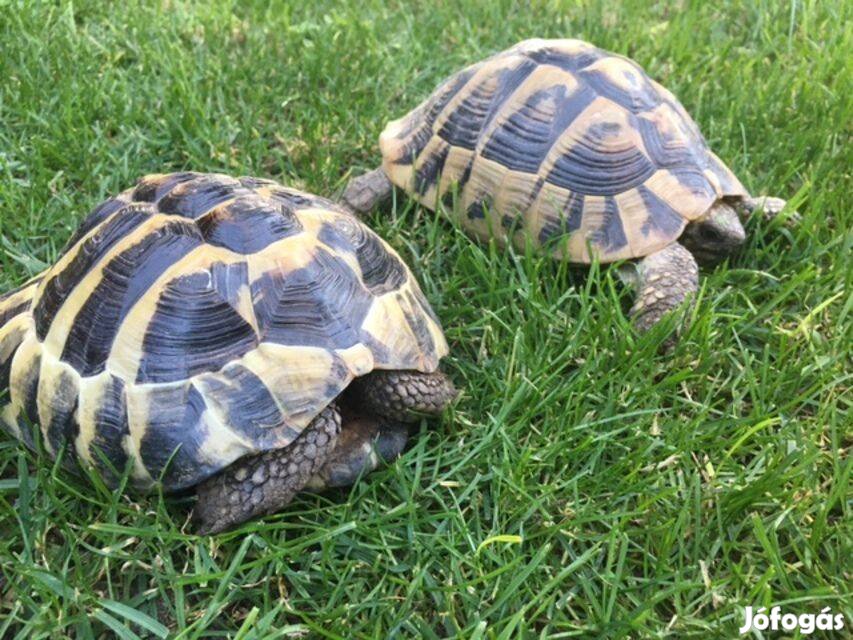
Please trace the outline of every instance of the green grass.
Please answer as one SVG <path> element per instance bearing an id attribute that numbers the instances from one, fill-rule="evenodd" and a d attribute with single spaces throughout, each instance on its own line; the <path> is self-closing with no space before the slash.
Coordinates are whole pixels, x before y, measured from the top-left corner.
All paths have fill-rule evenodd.
<path id="1" fill-rule="evenodd" d="M 371 222 L 410 261 L 446 328 L 452 351 L 446 366 L 465 394 L 442 423 L 423 428 L 410 451 L 397 463 L 348 491 L 300 498 L 287 511 L 215 538 L 195 538 L 187 521 L 190 499 L 121 496 L 61 472 L 6 437 L 0 438 L 0 638 L 212 637 L 265 638 L 514 637 L 735 638 L 744 606 L 779 604 L 793 612 L 843 611 L 853 626 L 850 475 L 851 415 L 851 160 L 853 12 L 848 2 L 536 2 L 526 9 L 513 2 L 447 3 L 442 8 L 368 0 L 346 9 L 338 3 L 196 2 L 56 2 L 4 0 L 0 6 L 0 288 L 15 286 L 51 262 L 87 209 L 149 172 L 186 169 L 260 175 L 331 196 L 340 192 L 348 176 L 377 163 L 376 139 L 385 121 L 410 109 L 452 70 L 530 36 L 580 37 L 634 58 L 682 99 L 715 149 L 751 190 L 794 198 L 805 219 L 796 230 L 751 221 L 747 246 L 729 261 L 703 274 L 701 298 L 691 328 L 671 355 L 660 355 L 661 331 L 639 338 L 628 329 L 629 295 L 609 269 L 575 272 L 550 261 L 473 242 L 451 225 L 399 196 L 393 215 L 376 214 Z"/>

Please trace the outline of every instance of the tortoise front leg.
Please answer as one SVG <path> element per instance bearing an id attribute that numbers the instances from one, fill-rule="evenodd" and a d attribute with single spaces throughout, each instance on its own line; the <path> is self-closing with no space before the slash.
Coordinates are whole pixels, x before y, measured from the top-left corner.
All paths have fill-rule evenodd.
<path id="1" fill-rule="evenodd" d="M 747 197 L 739 202 L 738 210 L 744 220 L 760 211 L 765 221 L 770 221 L 776 218 L 783 210 L 786 206 L 787 202 L 781 198 L 766 196 L 761 196 L 757 197 Z M 786 219 L 792 223 L 798 223 L 801 219 L 801 215 L 795 211 L 790 211 Z"/>
<path id="2" fill-rule="evenodd" d="M 647 331 L 669 312 L 676 308 L 693 295 L 698 290 L 698 266 L 692 254 L 679 243 L 674 243 L 642 259 L 637 265 L 637 284 L 636 299 L 631 311 L 635 327 L 641 332 Z"/>
<path id="3" fill-rule="evenodd" d="M 342 197 L 343 204 L 359 216 L 365 215 L 378 205 L 389 198 L 393 191 L 393 185 L 381 167 L 380 167 L 374 170 L 350 180 Z"/>
<path id="4" fill-rule="evenodd" d="M 348 389 L 348 398 L 360 410 L 370 415 L 376 415 L 400 422 L 415 422 L 424 415 L 438 416 L 455 399 L 458 393 L 448 376 L 442 372 L 425 373 L 416 371 L 376 370 L 369 374 L 355 380 Z"/>
<path id="5" fill-rule="evenodd" d="M 318 472 L 335 446 L 341 423 L 341 416 L 336 406 L 332 404 L 325 408 L 290 446 L 239 460 L 218 474 L 200 484 L 197 489 L 198 501 L 193 515 L 198 524 L 198 533 L 202 535 L 217 533 L 233 527 L 256 516 L 277 511 L 287 505 L 296 493 L 303 489 L 313 475 Z"/>

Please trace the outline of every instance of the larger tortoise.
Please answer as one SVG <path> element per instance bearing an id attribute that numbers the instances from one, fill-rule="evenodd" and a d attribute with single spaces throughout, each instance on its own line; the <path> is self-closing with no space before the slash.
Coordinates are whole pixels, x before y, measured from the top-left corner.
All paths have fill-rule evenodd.
<path id="1" fill-rule="evenodd" d="M 638 294 L 632 311 L 637 328 L 646 330 L 698 288 L 696 257 L 710 261 L 721 258 L 745 242 L 745 234 L 739 216 L 761 209 L 770 217 L 780 212 L 786 203 L 776 198 L 752 198 L 735 176 L 708 147 L 698 128 L 674 95 L 646 75 L 636 63 L 578 40 L 532 39 L 464 69 L 443 82 L 427 100 L 402 118 L 389 123 L 381 135 L 382 167 L 349 182 L 343 202 L 357 213 L 366 213 L 398 186 L 431 210 L 443 202 L 455 212 L 463 228 L 481 238 L 495 237 L 523 248 L 527 242 L 575 263 L 638 259 L 637 269 L 628 276 L 637 283 Z"/>
<path id="2" fill-rule="evenodd" d="M 198 487 L 196 514 L 202 532 L 220 531 L 256 515 L 281 509 L 301 488 L 347 485 L 383 458 L 395 456 L 407 441 L 407 424 L 421 414 L 438 414 L 456 394 L 451 383 L 436 367 L 448 350 L 439 323 L 409 269 L 391 247 L 347 212 L 329 201 L 263 180 L 191 173 L 146 176 L 137 186 L 101 204 L 83 222 L 54 266 L 20 289 L 0 298 L 0 392 L 9 391 L 0 419 L 6 430 L 33 446 L 32 425 L 39 424 L 44 449 L 68 462 L 97 468 L 109 482 L 128 470 L 134 484 L 145 487 L 159 481 L 167 491 Z"/>

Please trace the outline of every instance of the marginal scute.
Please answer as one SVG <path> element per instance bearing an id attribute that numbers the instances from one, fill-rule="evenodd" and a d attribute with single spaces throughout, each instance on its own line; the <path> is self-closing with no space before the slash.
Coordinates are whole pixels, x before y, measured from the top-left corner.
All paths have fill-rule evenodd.
<path id="1" fill-rule="evenodd" d="M 475 156 L 470 176 L 463 191 L 463 199 L 461 205 L 466 212 L 469 229 L 473 232 L 483 237 L 490 237 L 500 226 L 500 212 L 493 207 L 495 197 L 508 174 L 508 169 L 498 162 L 492 161 L 480 156 Z"/>
<path id="2" fill-rule="evenodd" d="M 147 408 L 147 427 L 140 439 L 139 451 L 148 472 L 154 480 L 160 480 L 165 486 L 175 489 L 181 489 L 196 484 L 199 478 L 209 477 L 220 467 L 214 462 L 206 462 L 200 459 L 199 453 L 201 444 L 205 439 L 209 429 L 204 398 L 192 383 L 179 383 L 171 385 L 161 385 L 142 387 L 131 387 L 130 392 L 132 401 L 144 404 Z"/>
<path id="3" fill-rule="evenodd" d="M 520 234 L 524 234 L 531 221 L 531 216 L 525 215 L 537 197 L 545 182 L 541 177 L 531 181 L 527 175 L 516 171 L 511 171 L 505 175 L 500 188 L 494 200 L 495 209 L 502 212 L 502 220 L 511 219 L 513 224 L 509 227 L 504 225 L 506 229 L 512 228 Z"/>
<path id="4" fill-rule="evenodd" d="M 737 177 L 714 153 L 709 151 L 708 154 L 709 166 L 706 170 L 706 174 L 713 173 L 717 187 L 719 197 L 727 197 L 738 196 L 747 197 L 748 193 Z"/>
<path id="5" fill-rule="evenodd" d="M 490 198 L 485 198 L 474 201 L 468 205 L 466 213 L 468 218 L 472 220 L 479 219 L 485 219 L 486 215 L 485 213 L 487 208 L 491 207 Z"/>
<path id="6" fill-rule="evenodd" d="M 431 97 L 404 117 L 389 123 L 379 138 L 384 170 L 391 181 L 430 209 L 445 204 L 469 233 L 522 247 L 529 241 L 548 247 L 555 257 L 566 257 L 575 262 L 607 261 L 644 256 L 677 239 L 687 222 L 701 216 L 720 198 L 746 196 L 746 191 L 731 171 L 710 151 L 697 126 L 674 96 L 631 61 L 578 40 L 528 39 L 473 66 L 442 84 Z"/>
<path id="7" fill-rule="evenodd" d="M 32 430 L 38 428 L 39 422 L 37 399 L 41 371 L 42 353 L 41 345 L 30 332 L 24 339 L 13 356 L 9 383 L 10 405 L 9 409 L 10 422 L 14 422 L 13 429 L 17 429 L 20 436 L 29 446 L 33 446 Z"/>
<path id="8" fill-rule="evenodd" d="M 9 388 L 11 370 L 14 356 L 30 329 L 31 320 L 27 317 L 23 315 L 19 315 L 5 322 L 0 328 L 0 391 Z"/>
<path id="9" fill-rule="evenodd" d="M 716 197 L 712 187 L 707 184 L 704 193 L 704 197 L 699 197 L 690 187 L 690 181 L 687 174 L 682 174 L 681 179 L 668 170 L 661 169 L 657 171 L 642 185 L 651 193 L 681 215 L 685 219 L 689 221 L 697 218 L 704 214 L 713 203 Z M 694 174 L 693 185 L 703 185 L 701 173 Z"/>
<path id="10" fill-rule="evenodd" d="M 374 369 L 375 362 L 373 352 L 365 344 L 361 343 L 343 350 L 337 350 L 336 354 L 343 362 L 349 371 L 353 376 L 358 377 L 365 375 Z"/>
<path id="11" fill-rule="evenodd" d="M 542 220 L 539 235 L 539 241 L 542 246 L 576 231 L 580 228 L 583 216 L 584 206 L 584 194 L 569 193 L 554 206 L 552 202 L 545 201 L 550 205 L 546 210 L 545 206 L 540 206 Z"/>
<path id="12" fill-rule="evenodd" d="M 117 377 L 108 375 L 105 379 L 95 416 L 96 427 L 93 437 L 89 443 L 88 458 L 101 472 L 108 481 L 115 481 L 124 473 L 128 465 L 129 457 L 126 448 L 126 442 L 130 435 L 126 393 L 126 385 Z"/>
<path id="13" fill-rule="evenodd" d="M 454 193 L 458 196 L 464 192 L 472 171 L 472 163 L 475 157 L 473 152 L 460 148 L 452 147 L 448 155 L 444 168 L 444 172 L 441 178 L 439 192 L 443 197 Z"/>
<path id="14" fill-rule="evenodd" d="M 602 247 L 606 255 L 612 255 L 623 252 L 627 246 L 627 240 L 622 222 L 616 202 L 613 196 L 606 196 L 604 199 L 604 212 L 602 222 L 599 228 L 593 231 L 589 237 L 593 240 L 595 245 Z M 627 257 L 631 257 L 630 254 L 623 254 Z"/>
<path id="15" fill-rule="evenodd" d="M 33 298 L 41 280 L 41 276 L 37 276 L 23 285 L 0 296 L 0 329 L 17 316 L 27 313 L 31 309 Z"/>
<path id="16" fill-rule="evenodd" d="M 424 155 L 419 167 L 415 174 L 415 181 L 414 188 L 421 196 L 425 195 L 431 186 L 438 182 L 448 156 L 451 146 L 443 141 L 439 141 L 438 148 L 434 153 L 428 155 Z"/>
<path id="17" fill-rule="evenodd" d="M 76 458 L 76 452 L 73 445 L 79 432 L 79 426 L 75 415 L 79 400 L 78 375 L 71 367 L 51 357 L 42 357 L 39 384 L 37 392 L 37 404 L 42 432 L 45 436 L 46 449 L 55 456 L 68 445 L 65 455 L 66 462 Z"/>
<path id="18" fill-rule="evenodd" d="M 675 210 L 652 193 L 649 189 L 641 185 L 636 189 L 642 200 L 646 214 L 646 220 L 640 227 L 642 233 L 647 236 L 655 232 L 659 233 L 662 237 L 668 238 L 680 234 L 686 224 L 685 219 L 678 214 Z"/>

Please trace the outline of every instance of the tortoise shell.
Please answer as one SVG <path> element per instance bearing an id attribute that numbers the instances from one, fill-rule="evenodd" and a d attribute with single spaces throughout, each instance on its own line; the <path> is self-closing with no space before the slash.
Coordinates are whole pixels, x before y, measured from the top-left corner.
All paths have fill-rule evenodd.
<path id="1" fill-rule="evenodd" d="M 526 41 L 450 77 L 423 103 L 401 119 L 389 123 L 379 138 L 384 170 L 391 181 L 431 209 L 457 198 L 455 210 L 463 227 L 479 236 L 549 247 L 555 256 L 587 264 L 595 254 L 603 262 L 645 256 L 677 240 L 688 222 L 703 215 L 717 199 L 747 195 L 740 182 L 709 148 L 691 117 L 671 93 L 646 75 L 636 63 L 578 40 L 533 40 Z"/>
<path id="2" fill-rule="evenodd" d="M 100 205 L 85 219 L 54 266 L 32 282 L 0 299 L 0 389 L 10 389 L 0 419 L 8 431 L 33 446 L 29 424 L 40 424 L 43 445 L 53 456 L 68 441 L 65 457 L 98 468 L 106 477 L 131 465 L 131 479 L 142 487 L 161 480 L 167 490 L 192 486 L 244 455 L 285 447 L 355 378 L 376 369 L 435 370 L 447 347 L 441 328 L 410 270 L 391 247 L 351 215 L 327 200 L 262 180 L 190 173 L 145 176 L 135 187 Z"/>

